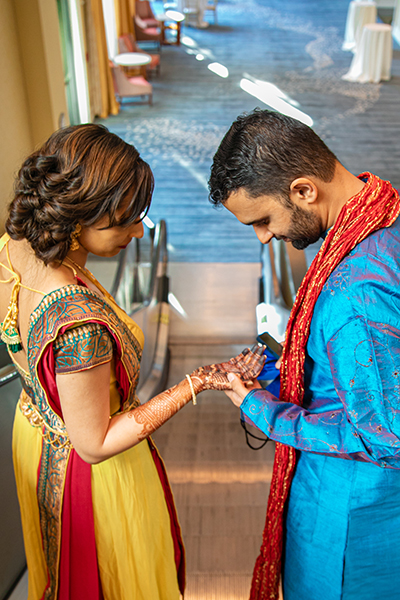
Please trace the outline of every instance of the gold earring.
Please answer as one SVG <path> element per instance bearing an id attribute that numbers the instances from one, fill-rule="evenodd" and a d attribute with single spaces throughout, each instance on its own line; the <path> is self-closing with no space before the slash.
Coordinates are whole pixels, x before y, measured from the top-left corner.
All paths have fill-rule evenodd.
<path id="1" fill-rule="evenodd" d="M 70 251 L 74 251 L 79 249 L 79 243 L 77 238 L 78 238 L 81 232 L 82 228 L 82 227 L 80 223 L 78 223 L 74 231 L 71 235 L 71 240 Z"/>

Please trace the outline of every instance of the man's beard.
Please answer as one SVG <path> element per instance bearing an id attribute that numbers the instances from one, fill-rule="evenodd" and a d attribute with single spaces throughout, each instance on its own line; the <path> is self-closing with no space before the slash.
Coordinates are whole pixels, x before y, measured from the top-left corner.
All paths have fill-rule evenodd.
<path id="1" fill-rule="evenodd" d="M 317 242 L 323 233 L 323 229 L 321 217 L 312 211 L 307 211 L 304 209 L 295 205 L 292 205 L 291 209 L 291 219 L 290 228 L 286 237 L 290 240 L 295 249 L 302 250 L 311 244 Z"/>

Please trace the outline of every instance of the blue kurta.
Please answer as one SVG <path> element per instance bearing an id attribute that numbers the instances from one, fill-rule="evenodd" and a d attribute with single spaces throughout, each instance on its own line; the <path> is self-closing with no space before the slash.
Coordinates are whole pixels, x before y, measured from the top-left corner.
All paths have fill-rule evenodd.
<path id="1" fill-rule="evenodd" d="M 272 439 L 292 446 L 300 451 L 288 503 L 284 564 L 284 600 L 376 600 L 380 598 L 400 598 L 400 217 L 391 227 L 374 232 L 351 251 L 329 277 L 316 303 L 306 351 L 305 374 L 305 395 L 302 407 L 279 401 L 265 390 L 250 391 L 241 407 L 245 416 Z"/>

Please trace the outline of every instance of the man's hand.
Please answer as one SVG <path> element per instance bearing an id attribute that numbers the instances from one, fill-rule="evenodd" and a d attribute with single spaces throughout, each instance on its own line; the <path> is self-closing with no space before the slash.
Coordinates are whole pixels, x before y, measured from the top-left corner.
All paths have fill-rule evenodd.
<path id="1" fill-rule="evenodd" d="M 249 384 L 245 385 L 237 375 L 233 373 L 229 373 L 227 377 L 230 382 L 231 390 L 225 390 L 226 395 L 228 396 L 235 406 L 240 407 L 245 397 L 251 390 L 255 389 L 259 389 L 262 387 L 256 379 Z"/>

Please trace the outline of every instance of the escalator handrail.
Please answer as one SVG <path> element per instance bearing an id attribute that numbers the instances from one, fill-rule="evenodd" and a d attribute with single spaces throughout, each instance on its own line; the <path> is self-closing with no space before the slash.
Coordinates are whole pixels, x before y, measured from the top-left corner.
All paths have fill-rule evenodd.
<path id="1" fill-rule="evenodd" d="M 12 363 L 1 368 L 0 369 L 0 387 L 1 387 L 7 384 L 11 381 L 15 379 L 19 376 L 19 374 L 16 368 Z"/>
<path id="2" fill-rule="evenodd" d="M 111 297 L 115 298 L 120 285 L 123 272 L 125 267 L 127 256 L 127 250 L 126 248 L 121 251 L 119 256 L 117 270 L 113 283 L 111 291 Z"/>
<path id="3" fill-rule="evenodd" d="M 156 226 L 154 240 L 153 250 L 151 262 L 151 270 L 149 290 L 149 302 L 153 299 L 157 298 L 157 278 L 167 274 L 168 255 L 167 252 L 167 229 L 165 220 L 160 220 Z"/>
<path id="4" fill-rule="evenodd" d="M 167 244 L 167 229 L 165 220 L 161 220 L 156 224 L 153 240 L 150 273 L 150 279 L 149 292 L 145 304 L 147 304 L 157 297 L 157 278 L 166 274 L 168 261 Z M 115 298 L 117 294 L 121 281 L 124 270 L 126 266 L 127 256 L 127 248 L 121 252 L 118 264 L 117 271 L 112 288 L 111 295 Z"/>

